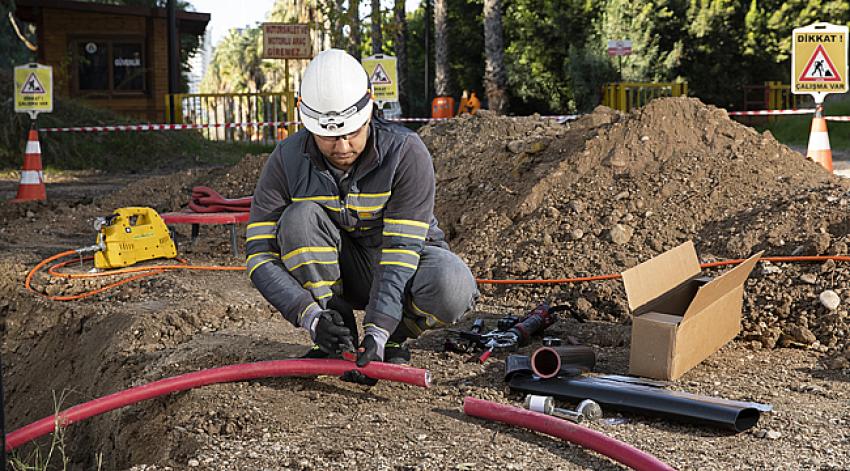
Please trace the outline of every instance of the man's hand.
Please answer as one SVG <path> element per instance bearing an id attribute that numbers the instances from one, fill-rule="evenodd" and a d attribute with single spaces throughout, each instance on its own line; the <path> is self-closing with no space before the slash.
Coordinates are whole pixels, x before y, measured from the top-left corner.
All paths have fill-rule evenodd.
<path id="1" fill-rule="evenodd" d="M 364 367 L 372 361 L 382 361 L 382 349 L 379 344 L 372 335 L 366 335 L 361 343 L 357 353 L 356 365 L 359 367 Z M 379 381 L 369 377 L 360 371 L 356 370 L 351 370 L 344 373 L 341 377 L 342 380 L 369 386 L 373 386 Z"/>
<path id="2" fill-rule="evenodd" d="M 350 330 L 344 324 L 341 314 L 334 310 L 324 310 L 318 316 L 311 331 L 312 338 L 322 351 L 329 354 L 335 354 L 344 351 L 353 351 L 354 349 Z"/>
<path id="3" fill-rule="evenodd" d="M 383 361 L 382 348 L 379 354 L 379 346 L 372 335 L 366 335 L 363 340 L 358 350 L 356 363 L 358 367 L 364 367 L 372 361 Z"/>

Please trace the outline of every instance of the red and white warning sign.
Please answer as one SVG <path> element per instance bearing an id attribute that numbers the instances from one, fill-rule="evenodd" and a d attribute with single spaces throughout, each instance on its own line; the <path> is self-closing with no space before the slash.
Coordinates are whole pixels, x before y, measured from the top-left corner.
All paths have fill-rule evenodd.
<path id="1" fill-rule="evenodd" d="M 796 94 L 808 93 L 813 95 L 816 102 L 821 103 L 826 94 L 833 93 L 845 93 L 848 89 L 848 27 L 824 23 L 815 23 L 805 27 L 794 29 L 792 35 L 792 91 Z"/>
<path id="2" fill-rule="evenodd" d="M 818 45 L 808 62 L 801 75 L 798 81 L 805 82 L 841 82 L 843 74 L 836 68 L 826 51 L 822 45 Z"/>

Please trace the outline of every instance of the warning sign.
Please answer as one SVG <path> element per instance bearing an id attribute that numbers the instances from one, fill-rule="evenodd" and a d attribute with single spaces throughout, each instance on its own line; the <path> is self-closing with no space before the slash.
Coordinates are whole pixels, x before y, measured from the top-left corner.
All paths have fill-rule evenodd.
<path id="1" fill-rule="evenodd" d="M 369 57 L 362 59 L 362 64 L 369 77 L 373 88 L 375 101 L 385 103 L 398 101 L 397 62 L 395 57 L 386 55 L 374 55 Z"/>
<path id="2" fill-rule="evenodd" d="M 374 85 L 388 85 L 392 83 L 382 65 L 378 63 L 373 72 L 370 78 L 371 83 Z"/>
<path id="3" fill-rule="evenodd" d="M 39 113 L 53 111 L 53 98 L 52 67 L 38 64 L 28 64 L 21 66 L 15 67 L 14 73 L 15 101 L 15 112 L 28 112 L 33 118 Z"/>
<path id="4" fill-rule="evenodd" d="M 29 77 L 25 81 L 21 91 L 22 94 L 41 94 L 45 93 L 45 88 L 43 87 L 35 73 L 30 73 Z"/>
<path id="5" fill-rule="evenodd" d="M 798 28 L 793 31 L 792 62 L 792 91 L 797 94 L 808 93 L 815 95 L 815 100 L 820 102 L 827 93 L 845 93 L 848 89 L 847 75 L 848 55 L 848 27 L 835 25 L 827 23 L 816 23 L 806 27 Z"/>
<path id="6" fill-rule="evenodd" d="M 312 58 L 312 45 L 309 24 L 280 23 L 262 23 L 263 41 L 263 58 L 268 59 L 307 59 Z"/>

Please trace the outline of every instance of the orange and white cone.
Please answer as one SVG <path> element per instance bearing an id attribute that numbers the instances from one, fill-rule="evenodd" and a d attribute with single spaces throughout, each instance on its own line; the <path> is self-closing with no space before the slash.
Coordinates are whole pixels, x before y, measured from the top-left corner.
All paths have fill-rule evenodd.
<path id="1" fill-rule="evenodd" d="M 37 130 L 35 129 L 30 129 L 24 157 L 24 161 L 17 195 L 11 202 L 18 202 L 46 200 L 46 189 L 42 170 L 41 153 Z"/>
<path id="2" fill-rule="evenodd" d="M 833 172 L 832 155 L 827 128 L 827 124 L 825 118 L 816 116 L 813 119 L 806 157 L 821 165 L 830 172 Z"/>

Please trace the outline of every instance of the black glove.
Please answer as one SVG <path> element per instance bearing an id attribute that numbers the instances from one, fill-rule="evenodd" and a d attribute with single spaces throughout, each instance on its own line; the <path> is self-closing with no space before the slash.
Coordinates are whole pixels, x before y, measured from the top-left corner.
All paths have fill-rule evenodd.
<path id="1" fill-rule="evenodd" d="M 356 365 L 359 367 L 364 367 L 372 361 L 383 361 L 379 354 L 379 345 L 371 335 L 366 335 L 361 344 L 357 354 Z M 340 378 L 344 381 L 361 384 L 369 386 L 374 386 L 379 380 L 371 378 L 360 371 L 356 370 L 351 370 L 344 373 Z"/>
<path id="2" fill-rule="evenodd" d="M 321 350 L 329 354 L 335 354 L 345 351 L 354 351 L 353 342 L 349 328 L 345 326 L 341 314 L 334 310 L 325 310 L 320 313 L 315 328 L 312 333 L 314 342 L 318 345 Z"/>
<path id="3" fill-rule="evenodd" d="M 358 351 L 356 363 L 358 367 L 364 367 L 372 361 L 381 361 L 383 360 L 379 353 L 379 347 L 372 335 L 365 335 Z"/>

